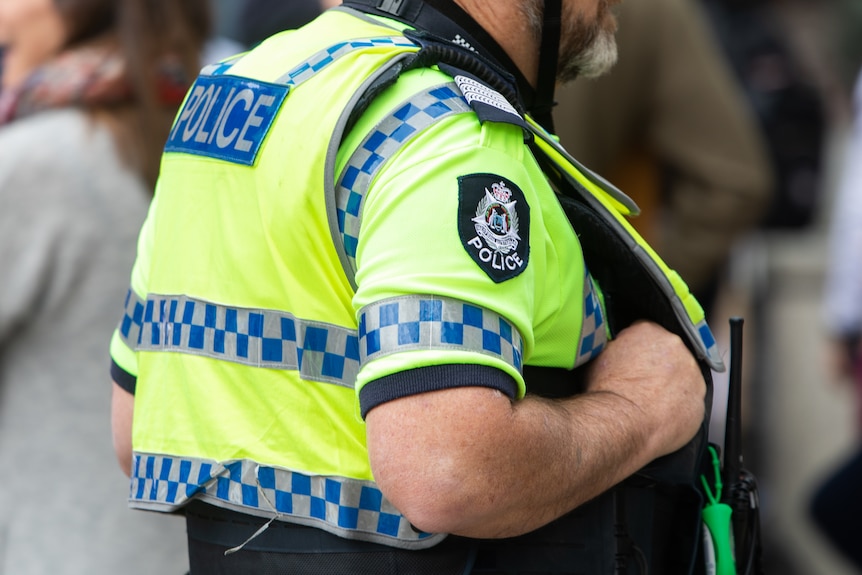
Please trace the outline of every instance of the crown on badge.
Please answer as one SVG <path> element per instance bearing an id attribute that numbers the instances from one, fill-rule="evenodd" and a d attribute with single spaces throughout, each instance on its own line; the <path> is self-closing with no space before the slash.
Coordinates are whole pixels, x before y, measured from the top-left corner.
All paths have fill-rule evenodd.
<path id="1" fill-rule="evenodd" d="M 502 182 L 498 183 L 493 183 L 491 186 L 491 191 L 493 196 L 499 201 L 504 203 L 508 203 L 512 195 L 512 191 L 506 187 L 505 183 Z"/>

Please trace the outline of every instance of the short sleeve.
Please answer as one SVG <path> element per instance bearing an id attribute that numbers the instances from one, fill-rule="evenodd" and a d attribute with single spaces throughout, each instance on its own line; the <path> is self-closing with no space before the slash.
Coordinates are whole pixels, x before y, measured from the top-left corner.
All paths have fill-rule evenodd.
<path id="1" fill-rule="evenodd" d="M 523 133 L 515 125 L 481 124 L 469 112 L 439 122 L 401 151 L 377 177 L 365 198 L 356 253 L 356 294 L 353 302 L 358 316 L 362 363 L 357 383 L 358 392 L 369 382 L 390 381 L 392 375 L 412 369 L 449 365 L 480 366 L 498 370 L 515 383 L 517 397 L 525 391 L 522 370 L 524 354 L 531 347 L 536 274 L 531 252 L 535 176 L 525 168 Z"/>

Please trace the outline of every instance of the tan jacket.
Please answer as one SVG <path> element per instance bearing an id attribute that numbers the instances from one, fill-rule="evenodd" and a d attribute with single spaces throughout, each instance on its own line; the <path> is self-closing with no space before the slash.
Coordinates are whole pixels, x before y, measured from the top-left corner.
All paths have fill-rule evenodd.
<path id="1" fill-rule="evenodd" d="M 623 3 L 619 17 L 619 62 L 609 74 L 599 79 L 581 79 L 557 92 L 556 128 L 564 146 L 589 167 L 608 178 L 637 201 L 643 214 L 632 221 L 670 266 L 678 271 L 696 294 L 716 276 L 736 239 L 754 227 L 769 202 L 773 179 L 766 149 L 755 118 L 696 0 L 645 0 Z"/>

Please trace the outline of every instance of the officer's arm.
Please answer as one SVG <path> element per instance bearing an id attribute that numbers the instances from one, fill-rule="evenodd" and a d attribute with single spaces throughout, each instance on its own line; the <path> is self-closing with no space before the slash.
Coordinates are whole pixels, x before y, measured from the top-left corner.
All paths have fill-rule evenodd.
<path id="1" fill-rule="evenodd" d="M 367 415 L 368 446 L 374 477 L 386 496 L 420 530 L 486 538 L 512 536 L 538 528 L 591 499 L 660 456 L 682 447 L 697 431 L 703 419 L 705 386 L 699 368 L 680 339 L 652 323 L 638 323 L 621 333 L 591 365 L 587 393 L 562 400 L 548 400 L 532 396 L 514 402 L 498 391 L 480 387 L 455 388 L 404 397 L 376 406 Z"/>
<path id="2" fill-rule="evenodd" d="M 115 453 L 119 464 L 122 470 L 126 475 L 130 477 L 132 456 L 131 441 L 131 434 L 134 403 L 134 395 L 124 389 L 114 381 L 112 387 L 112 411 L 111 415 L 113 442 Z"/>

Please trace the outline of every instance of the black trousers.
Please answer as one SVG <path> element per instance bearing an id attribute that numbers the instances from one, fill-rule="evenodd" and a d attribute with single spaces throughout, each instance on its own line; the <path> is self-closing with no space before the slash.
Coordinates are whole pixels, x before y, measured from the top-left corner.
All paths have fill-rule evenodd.
<path id="1" fill-rule="evenodd" d="M 637 575 L 692 575 L 692 549 L 700 548 L 700 499 L 688 488 L 665 488 L 652 484 L 622 486 L 582 505 L 568 514 L 532 532 L 508 539 L 478 540 L 450 536 L 431 549 L 407 551 L 373 543 L 345 539 L 315 528 L 277 521 L 234 553 L 225 556 L 226 551 L 243 543 L 266 523 L 265 519 L 219 508 L 197 501 L 190 503 L 186 509 L 191 575 L 334 575 L 606 575 L 614 574 Z"/>
<path id="2" fill-rule="evenodd" d="M 314 575 L 373 575 L 382 573 L 404 575 L 467 575 L 470 571 L 472 562 L 471 545 L 465 540 L 451 537 L 430 549 L 417 551 L 408 551 L 368 542 L 347 540 L 315 528 L 275 521 L 257 537 L 248 542 L 242 549 L 229 555 L 224 555 L 227 550 L 239 545 L 258 530 L 268 520 L 218 508 L 201 502 L 193 502 L 186 508 L 190 571 L 190 575 L 272 575 L 291 574 Z"/>

